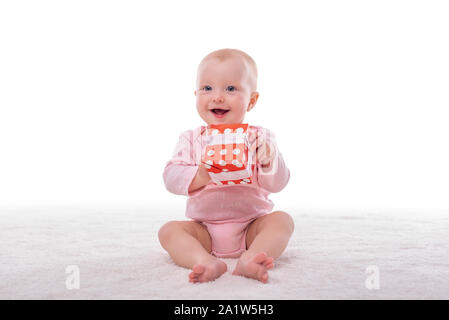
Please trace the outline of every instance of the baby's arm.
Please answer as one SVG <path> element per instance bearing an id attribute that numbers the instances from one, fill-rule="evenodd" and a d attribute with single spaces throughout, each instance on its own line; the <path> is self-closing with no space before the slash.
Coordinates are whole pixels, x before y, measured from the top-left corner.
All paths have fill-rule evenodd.
<path id="1" fill-rule="evenodd" d="M 258 181 L 261 186 L 268 191 L 272 193 L 280 192 L 287 184 L 289 180 L 290 176 L 290 172 L 286 165 L 280 152 L 279 151 L 276 143 L 274 134 L 270 131 L 266 129 L 262 129 L 265 130 L 264 138 L 268 143 L 270 153 L 274 153 L 274 157 L 270 163 L 266 165 L 258 164 Z"/>
<path id="2" fill-rule="evenodd" d="M 290 176 L 290 172 L 285 163 L 281 154 L 278 152 L 273 162 L 269 167 L 263 167 L 259 166 L 258 171 L 258 181 L 261 186 L 268 191 L 272 193 L 280 192 L 288 183 Z"/>
<path id="3" fill-rule="evenodd" d="M 201 164 L 201 166 L 195 161 L 194 152 L 192 144 L 193 136 L 193 131 L 189 130 L 184 132 L 180 135 L 179 140 L 174 152 L 171 160 L 166 165 L 163 174 L 164 183 L 168 191 L 169 191 L 175 194 L 188 196 L 192 192 L 202 187 L 208 183 L 210 178 L 205 168 Z"/>
<path id="4" fill-rule="evenodd" d="M 208 184 L 211 179 L 210 178 L 209 174 L 203 164 L 198 165 L 198 170 L 188 189 L 189 194 L 199 189 Z"/>

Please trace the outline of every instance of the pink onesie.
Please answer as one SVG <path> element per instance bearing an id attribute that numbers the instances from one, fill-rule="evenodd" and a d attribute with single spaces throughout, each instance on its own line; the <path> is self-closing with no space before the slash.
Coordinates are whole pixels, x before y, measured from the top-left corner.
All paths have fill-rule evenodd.
<path id="1" fill-rule="evenodd" d="M 212 242 L 212 254 L 218 257 L 226 258 L 237 257 L 246 250 L 246 234 L 249 224 L 258 217 L 270 213 L 273 208 L 274 204 L 268 197 L 269 194 L 281 191 L 288 183 L 290 174 L 276 145 L 274 133 L 259 126 L 249 126 L 247 130 L 266 135 L 266 139 L 271 142 L 271 146 L 276 155 L 271 170 L 261 168 L 259 163 L 254 164 L 252 183 L 246 184 L 224 185 L 217 185 L 212 182 L 205 186 L 189 194 L 188 189 L 197 172 L 201 157 L 206 147 L 205 126 L 200 126 L 193 130 L 184 131 L 180 136 L 171 160 L 167 162 L 163 175 L 165 185 L 167 190 L 175 194 L 188 196 L 186 207 L 186 216 L 204 225 L 210 234 Z"/>

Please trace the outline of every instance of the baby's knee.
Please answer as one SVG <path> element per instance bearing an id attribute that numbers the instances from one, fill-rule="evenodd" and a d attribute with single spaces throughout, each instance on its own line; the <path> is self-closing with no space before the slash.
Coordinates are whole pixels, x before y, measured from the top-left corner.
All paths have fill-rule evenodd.
<path id="1" fill-rule="evenodd" d="M 286 213 L 286 217 L 287 215 L 286 219 L 288 220 L 289 225 L 291 228 L 291 233 L 295 232 L 294 231 L 294 229 L 295 225 L 294 220 L 291 215 L 290 215 Z"/>
<path id="2" fill-rule="evenodd" d="M 281 224 L 284 225 L 290 233 L 291 234 L 293 233 L 294 229 L 294 221 L 292 217 L 287 213 L 283 211 L 278 211 L 274 213 L 279 221 L 283 223 Z"/>
<path id="3" fill-rule="evenodd" d="M 170 236 L 174 234 L 179 227 L 179 222 L 177 221 L 170 221 L 166 223 L 159 229 L 158 236 L 159 240 L 161 243 L 167 240 Z"/>

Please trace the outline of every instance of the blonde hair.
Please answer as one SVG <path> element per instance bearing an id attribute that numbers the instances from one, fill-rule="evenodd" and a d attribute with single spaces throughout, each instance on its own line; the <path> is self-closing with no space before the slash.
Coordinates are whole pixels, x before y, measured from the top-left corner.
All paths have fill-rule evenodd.
<path id="1" fill-rule="evenodd" d="M 224 48 L 226 49 L 220 49 L 212 52 L 205 56 L 201 61 L 199 65 L 198 70 L 204 62 L 212 58 L 216 58 L 221 62 L 233 57 L 238 57 L 243 59 L 246 64 L 248 68 L 249 74 L 251 91 L 256 91 L 257 87 L 257 76 L 258 78 L 257 66 L 253 58 L 243 51 L 238 49 Z"/>

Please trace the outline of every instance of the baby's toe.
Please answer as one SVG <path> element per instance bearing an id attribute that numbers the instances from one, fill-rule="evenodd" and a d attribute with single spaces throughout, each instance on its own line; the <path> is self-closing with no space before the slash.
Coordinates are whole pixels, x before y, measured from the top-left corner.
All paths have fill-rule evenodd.
<path id="1" fill-rule="evenodd" d="M 265 274 L 264 272 L 260 278 L 260 280 L 264 283 L 266 283 L 268 280 L 268 274 L 266 271 Z"/>
<path id="2" fill-rule="evenodd" d="M 193 270 L 193 273 L 197 275 L 198 275 L 202 274 L 205 270 L 205 267 L 202 265 L 195 265 L 192 270 Z"/>
<path id="3" fill-rule="evenodd" d="M 267 268 L 271 268 L 275 265 L 274 264 L 273 258 L 267 258 L 264 262 L 264 266 Z"/>
<path id="4" fill-rule="evenodd" d="M 267 258 L 267 255 L 263 252 L 262 252 L 258 254 L 254 257 L 254 261 L 259 264 L 263 263 Z"/>

